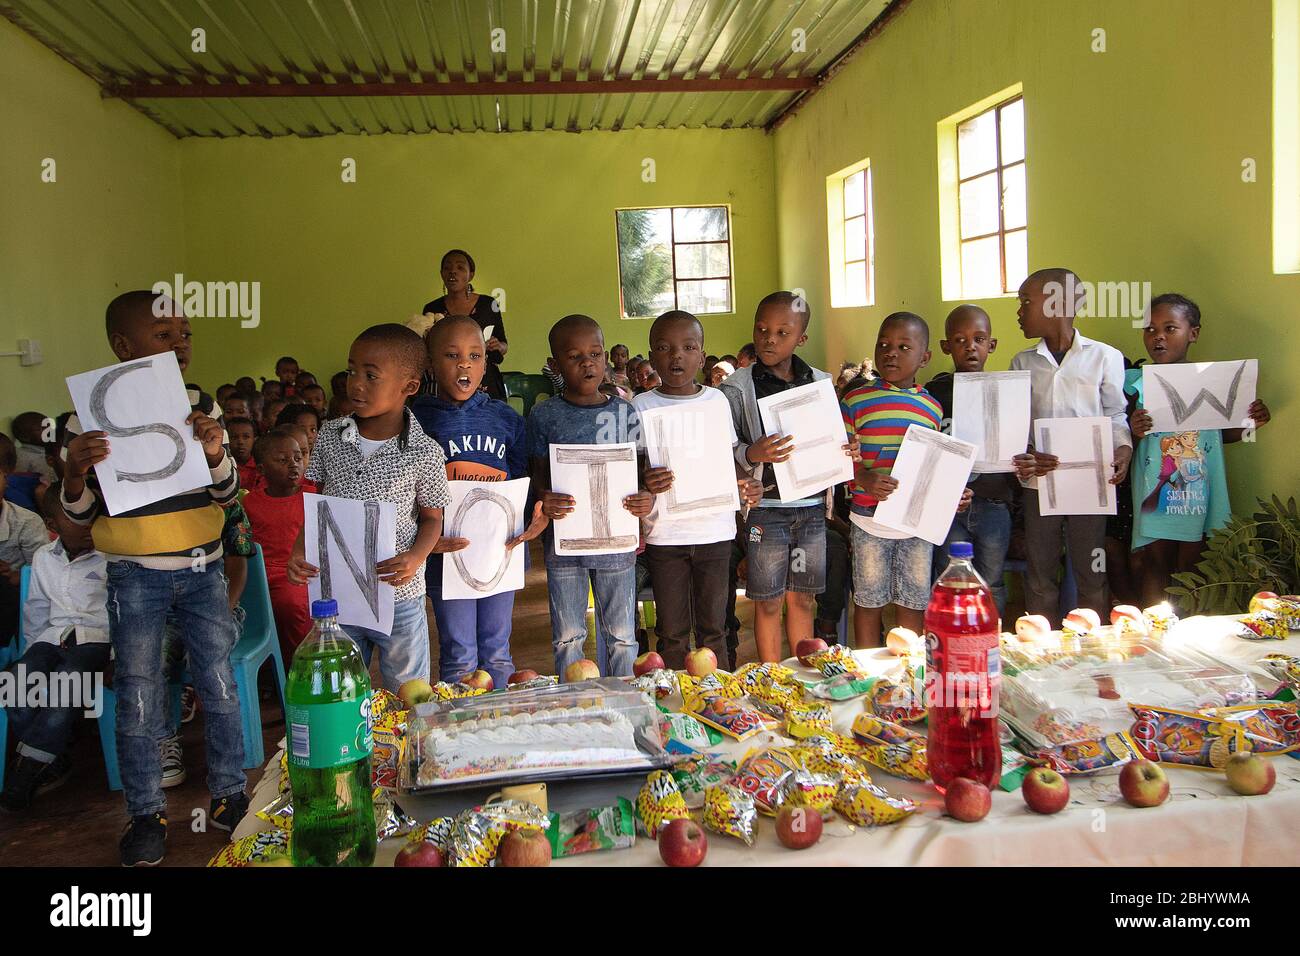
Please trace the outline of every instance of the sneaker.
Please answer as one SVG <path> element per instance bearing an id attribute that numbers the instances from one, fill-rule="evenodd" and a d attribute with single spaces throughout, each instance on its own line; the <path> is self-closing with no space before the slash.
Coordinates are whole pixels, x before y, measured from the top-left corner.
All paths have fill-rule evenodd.
<path id="1" fill-rule="evenodd" d="M 183 761 L 183 749 L 179 735 L 174 735 L 161 741 L 159 745 L 162 768 L 161 786 L 165 789 L 181 785 L 185 782 L 187 776 Z"/>
<path id="2" fill-rule="evenodd" d="M 167 821 L 162 811 L 133 817 L 124 832 L 119 845 L 122 867 L 155 866 L 161 862 L 165 854 Z"/>
<path id="3" fill-rule="evenodd" d="M 226 831 L 233 831 L 248 811 L 249 801 L 245 793 L 240 792 L 232 795 L 211 801 L 208 821 L 211 826 Z"/>
<path id="4" fill-rule="evenodd" d="M 46 794 L 64 785 L 72 775 L 73 766 L 71 760 L 65 755 L 61 755 L 53 761 L 44 765 L 44 769 L 38 780 L 36 792 L 37 796 Z"/>
<path id="5" fill-rule="evenodd" d="M 199 708 L 197 696 L 193 685 L 186 684 L 183 687 L 181 695 L 181 720 L 182 724 L 187 724 L 193 721 L 197 714 Z"/>
<path id="6" fill-rule="evenodd" d="M 0 794 L 0 809 L 13 813 L 19 813 L 27 810 L 38 790 L 40 779 L 49 765 L 19 753 L 8 772 L 3 790 Z"/>

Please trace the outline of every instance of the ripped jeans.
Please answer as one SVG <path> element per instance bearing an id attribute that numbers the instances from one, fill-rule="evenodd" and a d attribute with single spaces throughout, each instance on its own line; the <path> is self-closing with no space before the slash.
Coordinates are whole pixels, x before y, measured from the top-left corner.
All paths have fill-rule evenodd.
<path id="1" fill-rule="evenodd" d="M 239 636 L 228 606 L 226 580 L 219 561 L 199 570 L 154 570 L 123 559 L 108 562 L 108 606 L 111 639 L 116 657 L 113 686 L 117 701 L 116 720 L 118 756 L 129 815 L 135 816 L 165 810 L 158 739 L 165 736 L 168 684 L 163 652 L 168 617 L 174 618 L 203 711 L 209 790 L 214 799 L 242 792 L 245 788 L 244 759 L 239 699 L 229 656 Z"/>

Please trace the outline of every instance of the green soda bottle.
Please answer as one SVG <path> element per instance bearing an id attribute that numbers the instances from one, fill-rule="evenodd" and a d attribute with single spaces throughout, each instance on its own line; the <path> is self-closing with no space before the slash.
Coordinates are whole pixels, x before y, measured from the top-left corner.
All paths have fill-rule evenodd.
<path id="1" fill-rule="evenodd" d="M 373 748 L 369 675 L 357 645 L 337 622 L 337 602 L 331 599 L 312 602 L 313 628 L 294 654 L 287 679 L 288 767 L 294 810 L 290 849 L 294 866 L 371 866 L 377 843 L 372 796 L 371 756 Z"/>

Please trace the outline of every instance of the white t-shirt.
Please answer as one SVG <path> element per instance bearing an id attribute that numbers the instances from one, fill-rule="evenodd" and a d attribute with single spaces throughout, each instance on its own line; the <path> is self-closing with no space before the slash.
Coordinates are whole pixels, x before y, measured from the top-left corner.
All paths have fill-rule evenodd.
<path id="1" fill-rule="evenodd" d="M 374 440 L 366 438 L 358 433 L 357 438 L 360 451 L 363 459 L 368 458 L 384 445 L 387 440 Z"/>
<path id="2" fill-rule="evenodd" d="M 686 519 L 670 520 L 661 516 L 660 496 L 656 496 L 655 505 L 645 520 L 647 544 L 672 546 L 677 545 L 705 544 L 732 540 L 736 534 L 735 512 L 702 515 Z M 681 407 L 682 403 L 720 402 L 727 410 L 726 419 L 733 450 L 738 442 L 727 401 L 720 390 L 702 385 L 698 392 L 689 396 L 664 395 L 657 389 L 642 393 L 633 397 L 633 404 L 639 413 L 647 409 L 671 406 Z M 638 442 L 641 450 L 646 448 L 643 434 Z"/>

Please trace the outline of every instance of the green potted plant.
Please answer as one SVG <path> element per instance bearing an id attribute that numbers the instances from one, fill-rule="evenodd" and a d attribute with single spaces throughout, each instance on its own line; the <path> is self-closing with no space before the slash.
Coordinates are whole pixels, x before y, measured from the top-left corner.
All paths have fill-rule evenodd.
<path id="1" fill-rule="evenodd" d="M 1167 590 L 1184 613 L 1239 613 L 1245 611 L 1252 596 L 1261 590 L 1291 595 L 1300 590 L 1300 516 L 1294 496 L 1285 503 L 1275 496 L 1271 500 L 1257 499 L 1261 510 L 1248 518 L 1234 514 L 1226 525 L 1210 535 L 1195 570 L 1172 575 L 1177 584 Z"/>

